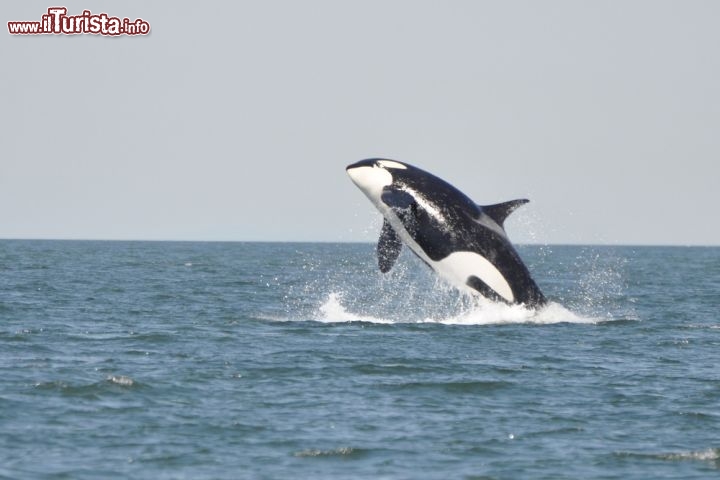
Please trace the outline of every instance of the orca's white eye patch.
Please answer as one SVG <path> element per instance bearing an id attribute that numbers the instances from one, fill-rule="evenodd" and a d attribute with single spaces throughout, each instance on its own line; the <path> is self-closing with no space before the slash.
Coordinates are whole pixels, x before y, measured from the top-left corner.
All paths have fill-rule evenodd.
<path id="1" fill-rule="evenodd" d="M 395 161 L 389 160 L 379 160 L 377 163 L 382 166 L 386 168 L 403 169 L 407 169 L 407 167 L 401 163 Z"/>

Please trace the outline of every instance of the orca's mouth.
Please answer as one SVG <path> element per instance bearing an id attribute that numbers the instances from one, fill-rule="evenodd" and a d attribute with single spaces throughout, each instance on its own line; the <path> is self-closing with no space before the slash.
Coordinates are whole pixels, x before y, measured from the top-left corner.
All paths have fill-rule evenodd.
<path id="1" fill-rule="evenodd" d="M 400 169 L 404 170 L 408 168 L 406 165 L 400 162 L 392 160 L 380 158 L 371 158 L 362 160 L 347 166 L 345 170 L 350 170 L 355 168 L 366 167 L 377 167 L 395 169 Z"/>
<path id="2" fill-rule="evenodd" d="M 353 169 L 364 167 L 373 167 L 377 164 L 377 159 L 371 158 L 373 159 L 364 159 L 349 165 L 346 167 L 346 171 L 349 171 Z"/>

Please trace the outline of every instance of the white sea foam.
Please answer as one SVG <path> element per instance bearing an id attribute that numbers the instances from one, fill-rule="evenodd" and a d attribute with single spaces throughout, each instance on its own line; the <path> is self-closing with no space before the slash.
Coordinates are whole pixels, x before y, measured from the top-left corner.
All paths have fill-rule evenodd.
<path id="1" fill-rule="evenodd" d="M 314 320 L 326 323 L 333 323 L 357 321 L 382 324 L 413 323 L 434 323 L 450 325 L 484 325 L 533 323 L 537 324 L 574 323 L 598 323 L 598 319 L 580 316 L 567 309 L 560 304 L 552 302 L 540 310 L 528 309 L 519 305 L 509 305 L 491 302 L 480 299 L 471 306 L 444 316 L 430 317 L 414 314 L 410 312 L 395 318 L 372 315 L 362 312 L 353 312 L 343 304 L 343 295 L 337 292 L 329 293 L 327 298 L 319 307 L 317 316 Z"/>
<path id="2" fill-rule="evenodd" d="M 672 460 L 687 460 L 710 461 L 715 461 L 720 460 L 720 450 L 713 448 L 699 451 L 693 451 L 676 453 L 672 453 L 661 455 L 661 458 Z"/>
<path id="3" fill-rule="evenodd" d="M 133 379 L 127 376 L 121 375 L 112 375 L 107 378 L 108 381 L 122 386 L 133 386 L 135 382 L 134 381 Z"/>

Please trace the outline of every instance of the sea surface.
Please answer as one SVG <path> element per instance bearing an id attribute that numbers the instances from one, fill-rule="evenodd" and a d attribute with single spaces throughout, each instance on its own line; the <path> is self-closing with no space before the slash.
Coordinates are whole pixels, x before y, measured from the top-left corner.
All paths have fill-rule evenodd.
<path id="1" fill-rule="evenodd" d="M 413 255 L 404 251 L 395 270 L 384 276 L 377 271 L 373 244 L 108 242 L 0 240 L 0 478 L 113 479 L 232 479 L 236 478 L 379 479 L 693 479 L 720 478 L 720 248 L 526 246 L 518 248 L 551 305 L 540 312 L 474 301 L 443 284 Z"/>

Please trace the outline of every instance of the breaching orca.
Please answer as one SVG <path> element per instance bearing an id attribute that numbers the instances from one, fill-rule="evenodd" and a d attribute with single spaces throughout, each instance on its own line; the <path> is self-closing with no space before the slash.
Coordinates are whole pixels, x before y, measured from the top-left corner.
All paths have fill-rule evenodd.
<path id="1" fill-rule="evenodd" d="M 543 306 L 546 300 L 508 238 L 503 226 L 505 218 L 520 206 L 529 201 L 524 199 L 485 206 L 478 205 L 453 186 L 434 175 L 405 163 L 392 160 L 372 158 L 349 165 L 346 170 L 352 180 L 376 206 L 385 218 L 376 250 L 380 269 L 384 273 L 391 269 L 398 257 L 404 242 L 422 260 L 441 276 L 460 289 L 480 294 L 488 299 L 535 308 Z"/>

